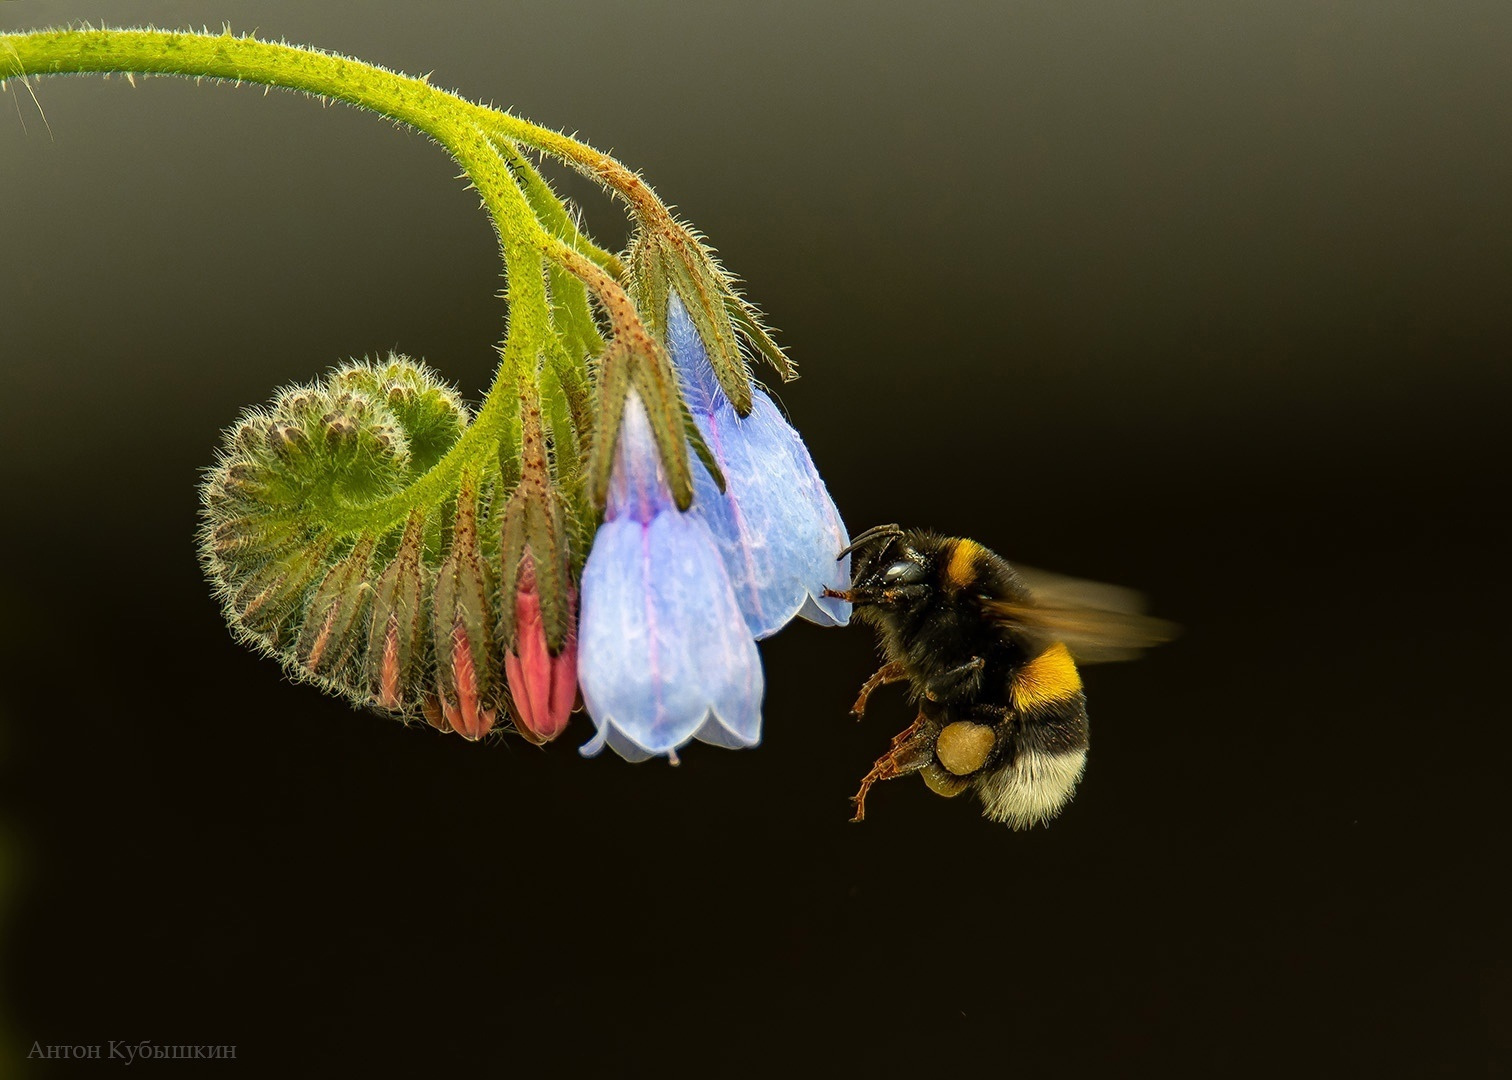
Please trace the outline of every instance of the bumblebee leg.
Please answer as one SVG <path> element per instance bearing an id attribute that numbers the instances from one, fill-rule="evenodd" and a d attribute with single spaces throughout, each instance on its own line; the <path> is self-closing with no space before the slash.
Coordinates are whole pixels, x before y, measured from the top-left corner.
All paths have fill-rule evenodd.
<path id="1" fill-rule="evenodd" d="M 973 657 L 970 661 L 957 667 L 938 672 L 924 682 L 925 697 L 932 701 L 938 701 L 954 695 L 963 690 L 969 691 L 974 689 L 987 662 L 981 657 Z"/>
<path id="2" fill-rule="evenodd" d="M 907 676 L 901 662 L 894 661 L 885 664 L 865 682 L 851 710 L 851 714 L 858 720 L 863 718 L 870 695 L 877 689 L 885 685 L 905 680 Z"/>
<path id="3" fill-rule="evenodd" d="M 890 743 L 890 751 L 899 751 L 911 740 L 917 737 L 921 727 L 925 721 L 921 718 L 915 721 L 913 725 L 893 737 Z"/>
<path id="4" fill-rule="evenodd" d="M 920 715 L 913 724 L 893 740 L 891 749 L 874 763 L 873 767 L 863 779 L 856 795 L 851 798 L 856 812 L 851 822 L 862 822 L 865 816 L 865 800 L 871 786 L 878 782 L 903 776 L 923 769 L 933 761 L 935 744 L 938 734 L 938 725 Z"/>

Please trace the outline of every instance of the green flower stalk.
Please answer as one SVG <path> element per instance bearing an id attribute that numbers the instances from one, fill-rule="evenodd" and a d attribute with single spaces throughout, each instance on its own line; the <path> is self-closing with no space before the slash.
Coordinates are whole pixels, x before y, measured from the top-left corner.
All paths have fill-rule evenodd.
<path id="1" fill-rule="evenodd" d="M 278 659 L 291 675 L 359 703 L 477 740 L 508 721 L 534 742 L 559 734 L 577 697 L 579 597 L 585 626 L 594 602 L 580 587 L 613 484 L 624 492 L 627 468 L 658 493 L 658 514 L 682 515 L 698 497 L 739 518 L 740 492 L 726 494 L 717 451 L 706 444 L 715 392 L 727 399 L 719 438 L 742 438 L 740 421 L 771 403 L 755 395 L 746 354 L 762 356 L 786 379 L 793 367 L 700 235 L 673 216 L 641 177 L 619 162 L 569 137 L 374 65 L 315 50 L 224 34 L 65 29 L 0 35 L 0 80 L 89 72 L 166 74 L 277 86 L 353 105 L 425 132 L 458 162 L 494 224 L 504 266 L 509 320 L 493 385 L 475 413 L 431 368 L 402 356 L 348 363 L 314 382 L 280 391 L 267 406 L 248 410 L 228 432 L 203 488 L 202 561 L 237 638 Z M 554 157 L 593 179 L 625 204 L 634 225 L 628 252 L 610 254 L 584 234 L 530 157 Z M 816 476 L 803 486 L 804 517 L 834 523 L 792 566 L 832 563 L 845 533 Z M 685 644 L 672 638 L 629 641 L 618 654 L 600 616 L 591 645 L 605 673 L 631 670 L 636 648 L 666 660 Z M 708 368 L 696 417 L 683 396 L 688 378 L 669 352 L 669 312 L 681 319 L 680 348 Z M 654 581 L 658 605 L 674 594 L 698 601 L 671 566 L 641 579 L 612 567 L 601 557 L 595 581 Z M 750 745 L 759 726 L 760 663 L 741 683 L 756 690 L 739 704 L 744 726 L 738 745 Z M 593 683 L 622 719 L 640 708 L 612 678 Z M 634 743 L 631 756 L 675 751 L 678 739 L 647 739 Z M 752 634 L 743 622 L 719 629 L 741 656 Z M 669 669 L 652 668 L 658 692 L 681 689 Z M 677 536 L 705 526 L 691 514 L 685 527 L 662 523 Z M 621 500 L 609 517 L 642 521 Z M 699 731 L 701 717 L 690 713 L 681 727 Z M 776 509 L 750 519 L 782 522 Z M 688 533 L 698 551 L 714 543 Z M 615 600 L 639 604 L 632 588 Z"/>

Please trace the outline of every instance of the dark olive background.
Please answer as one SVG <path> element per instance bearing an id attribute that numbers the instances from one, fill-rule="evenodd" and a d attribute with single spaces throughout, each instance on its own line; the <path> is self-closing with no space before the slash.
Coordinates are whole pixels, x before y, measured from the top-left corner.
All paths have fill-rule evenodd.
<path id="1" fill-rule="evenodd" d="M 416 72 L 619 153 L 707 233 L 776 324 L 804 376 L 781 394 L 853 529 L 892 519 L 976 537 L 1014 559 L 1145 589 L 1187 633 L 1143 662 L 1088 672 L 1094 746 L 1082 791 L 1053 827 L 1017 835 L 910 780 L 876 789 L 865 826 L 848 825 L 847 795 L 908 714 L 900 697 L 879 697 L 864 727 L 845 712 L 874 658 L 869 634 L 795 626 L 766 645 L 766 742 L 754 753 L 690 749 L 680 768 L 578 758 L 587 720 L 544 754 L 513 740 L 472 746 L 327 701 L 231 641 L 195 565 L 196 479 L 237 411 L 350 356 L 398 348 L 433 362 L 475 399 L 486 389 L 503 316 L 488 222 L 439 149 L 374 117 L 259 88 L 84 77 L 34 83 L 51 131 L 14 81 L 0 101 L 0 431 L 5 830 L 5 1050 L 119 1040 L 237 1045 L 237 1069 L 259 1075 L 576 1071 L 1108 1074 L 1479 1075 L 1508 1008 L 1506 953 L 1483 930 L 1487 730 L 1504 718 L 1503 514 L 1512 272 L 1512 9 L 1504 3 L 1038 3 L 524 4 L 78 3 L 0 5 L 5 29 L 63 22 L 233 25 Z M 579 182 L 565 183 L 601 240 L 622 242 L 624 215 Z"/>

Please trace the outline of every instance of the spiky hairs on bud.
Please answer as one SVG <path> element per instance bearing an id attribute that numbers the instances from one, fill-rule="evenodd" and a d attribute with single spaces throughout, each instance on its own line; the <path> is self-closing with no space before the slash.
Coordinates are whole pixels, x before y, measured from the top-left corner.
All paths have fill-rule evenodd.
<path id="1" fill-rule="evenodd" d="M 429 629 L 431 592 L 442 545 L 441 515 L 416 512 L 387 529 L 367 527 L 362 511 L 404 490 L 443 457 L 469 424 L 469 413 L 455 392 L 429 369 L 400 355 L 383 361 L 350 363 L 318 382 L 284 389 L 267 407 L 248 410 L 226 434 L 219 455 L 202 488 L 201 561 L 237 637 L 279 661 L 291 675 L 358 702 L 418 716 L 423 694 L 435 684 Z"/>

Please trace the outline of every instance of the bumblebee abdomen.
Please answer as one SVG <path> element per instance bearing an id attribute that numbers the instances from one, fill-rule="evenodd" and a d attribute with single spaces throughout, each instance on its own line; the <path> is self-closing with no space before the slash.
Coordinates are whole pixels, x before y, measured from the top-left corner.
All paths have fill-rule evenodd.
<path id="1" fill-rule="evenodd" d="M 1016 829 L 1026 829 L 1053 819 L 1073 796 L 1086 764 L 1086 749 L 1048 752 L 1020 748 L 1011 763 L 976 781 L 976 790 L 984 805 L 983 816 Z"/>
<path id="2" fill-rule="evenodd" d="M 1012 737 L 1011 753 L 1000 767 L 974 782 L 988 818 L 1021 830 L 1046 822 L 1058 814 L 1072 796 L 1085 768 L 1089 731 L 1080 675 L 1066 646 L 1057 642 L 1017 668 L 1009 683 L 1009 701 L 1017 720 Z"/>

